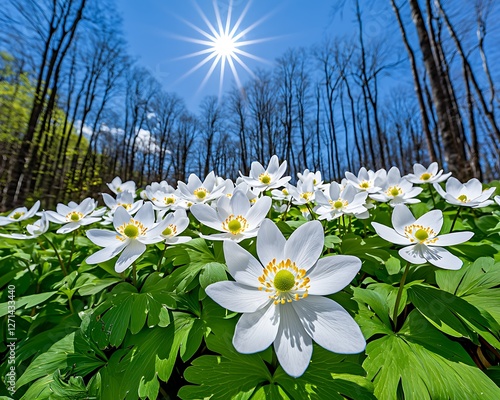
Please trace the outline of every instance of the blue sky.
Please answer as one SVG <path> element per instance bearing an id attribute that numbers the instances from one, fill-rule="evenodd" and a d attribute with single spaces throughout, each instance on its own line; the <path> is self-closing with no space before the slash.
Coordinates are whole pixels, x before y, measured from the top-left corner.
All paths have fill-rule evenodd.
<path id="1" fill-rule="evenodd" d="M 203 97 L 207 95 L 219 95 L 219 69 L 217 68 L 202 90 L 198 90 L 212 63 L 208 63 L 195 72 L 181 80 L 180 78 L 202 60 L 204 56 L 181 59 L 185 55 L 205 49 L 203 45 L 180 40 L 179 36 L 204 39 L 202 35 L 182 20 L 188 21 L 206 31 L 210 30 L 197 10 L 197 6 L 215 26 L 216 19 L 212 0 L 144 0 L 140 1 L 124 0 L 117 0 L 118 11 L 122 14 L 125 37 L 128 42 L 130 55 L 138 58 L 139 64 L 149 69 L 167 91 L 176 92 L 183 98 L 191 111 L 196 112 Z M 253 0 L 240 26 L 243 30 L 260 21 L 258 25 L 244 36 L 244 40 L 252 40 L 270 38 L 269 41 L 246 46 L 242 49 L 268 62 L 266 63 L 242 57 L 251 70 L 258 68 L 271 69 L 276 57 L 280 56 L 290 47 L 308 47 L 321 41 L 324 36 L 334 36 L 353 32 L 348 18 L 332 17 L 332 0 L 280 0 L 276 1 L 262 0 Z M 248 0 L 233 0 L 232 20 L 233 24 L 248 4 Z M 223 91 L 229 90 L 234 83 L 231 71 L 227 67 L 224 82 Z M 227 13 L 229 0 L 217 0 L 223 21 Z M 251 76 L 239 66 L 237 70 L 243 84 Z"/>

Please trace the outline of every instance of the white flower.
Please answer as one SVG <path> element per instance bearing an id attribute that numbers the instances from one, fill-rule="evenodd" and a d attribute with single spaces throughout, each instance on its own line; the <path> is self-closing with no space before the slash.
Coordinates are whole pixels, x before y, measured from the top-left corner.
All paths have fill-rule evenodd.
<path id="1" fill-rule="evenodd" d="M 305 169 L 303 173 L 297 173 L 297 178 L 298 176 L 299 181 L 303 182 L 307 180 L 308 177 L 312 176 L 314 187 L 317 190 L 323 189 L 324 187 L 321 173 L 320 171 L 312 172 L 307 169 Z"/>
<path id="2" fill-rule="evenodd" d="M 164 220 L 165 228 L 160 234 L 166 244 L 176 244 L 185 243 L 191 240 L 191 237 L 187 236 L 177 236 L 181 233 L 186 229 L 189 224 L 189 219 L 184 209 L 179 209 L 174 212 L 168 213 Z"/>
<path id="3" fill-rule="evenodd" d="M 115 231 L 96 229 L 91 229 L 87 231 L 87 237 L 95 244 L 104 248 L 98 251 L 86 259 L 87 264 L 96 264 L 109 260 L 117 255 L 121 253 L 115 265 L 115 271 L 120 273 L 129 267 L 146 249 L 146 244 L 156 243 L 165 240 L 161 235 L 169 221 L 164 220 L 155 225 L 154 216 L 154 211 L 151 203 L 145 203 L 137 213 L 134 218 L 122 207 L 117 208 L 114 214 L 113 221 Z"/>
<path id="4" fill-rule="evenodd" d="M 217 202 L 216 210 L 205 204 L 195 204 L 190 209 L 195 218 L 203 224 L 224 233 L 202 236 L 208 239 L 219 240 L 232 240 L 238 242 L 247 238 L 255 237 L 260 226 L 267 214 L 271 206 L 272 200 L 268 197 L 260 197 L 252 207 L 246 194 L 242 190 L 236 189 L 230 199 L 224 195 Z"/>
<path id="5" fill-rule="evenodd" d="M 220 185 L 216 186 L 216 178 L 214 173 L 212 170 L 207 176 L 203 182 L 195 174 L 191 174 L 188 178 L 188 184 L 178 180 L 178 188 L 182 197 L 187 203 L 188 207 L 194 204 L 201 203 L 205 203 L 218 198 L 222 196 L 226 185 Z"/>
<path id="6" fill-rule="evenodd" d="M 500 206 L 500 195 L 494 197 L 494 201 Z"/>
<path id="7" fill-rule="evenodd" d="M 179 208 L 186 208 L 186 202 L 182 198 L 180 194 L 179 190 L 172 188 L 174 187 L 169 186 L 168 188 L 163 188 L 151 194 L 151 201 L 157 210 L 175 210 Z"/>
<path id="8" fill-rule="evenodd" d="M 143 205 L 143 200 L 139 200 L 134 202 L 134 197 L 133 192 L 125 191 L 117 194 L 116 199 L 110 195 L 105 193 L 102 193 L 104 203 L 110 210 L 112 216 L 118 207 L 122 207 L 126 209 L 131 215 L 135 214 Z"/>
<path id="9" fill-rule="evenodd" d="M 160 181 L 162 182 L 152 182 L 149 186 L 148 184 L 142 192 L 141 190 L 140 196 L 145 200 L 152 200 L 153 197 L 156 192 L 160 191 L 169 193 L 170 192 L 174 190 L 176 190 L 165 181 Z"/>
<path id="10" fill-rule="evenodd" d="M 413 184 L 404 178 L 401 177 L 399 169 L 397 167 L 393 167 L 387 172 L 387 177 L 380 192 L 374 194 L 370 194 L 371 198 L 379 202 L 388 202 L 393 207 L 398 204 L 403 204 L 407 203 L 412 204 L 421 202 L 420 200 L 413 198 L 421 193 L 423 189 L 419 187 L 413 187 Z"/>
<path id="11" fill-rule="evenodd" d="M 111 183 L 106 183 L 109 188 L 113 193 L 117 194 L 128 191 L 128 192 L 132 193 L 135 198 L 136 186 L 136 185 L 134 181 L 130 181 L 124 182 L 123 183 L 120 177 L 115 177 L 112 181 Z"/>
<path id="12" fill-rule="evenodd" d="M 233 343 L 237 351 L 248 354 L 262 351 L 273 343 L 278 360 L 286 373 L 294 377 L 301 376 L 308 367 L 313 351 L 312 340 L 329 351 L 345 354 L 358 353 L 364 350 L 366 344 L 360 329 L 352 317 L 335 301 L 322 296 L 338 292 L 351 282 L 361 267 L 360 259 L 352 256 L 331 256 L 319 259 L 323 251 L 324 235 L 320 221 L 313 221 L 303 224 L 286 240 L 273 222 L 266 219 L 262 224 L 257 237 L 257 252 L 259 261 L 243 248 L 231 241 L 224 242 L 224 253 L 229 272 L 236 281 L 223 281 L 209 285 L 205 292 L 221 306 L 235 312 L 243 313 L 236 326 Z"/>
<path id="13" fill-rule="evenodd" d="M 358 191 L 364 191 L 368 193 L 375 193 L 381 190 L 386 178 L 387 173 L 383 168 L 375 172 L 371 170 L 366 170 L 366 167 L 361 167 L 359 171 L 357 176 L 350 172 L 345 172 L 347 182 L 354 186 Z"/>
<path id="14" fill-rule="evenodd" d="M 392 216 L 392 222 L 394 229 L 373 221 L 372 224 L 379 236 L 392 243 L 400 245 L 408 245 L 399 250 L 399 255 L 408 262 L 415 264 L 422 264 L 428 262 L 440 268 L 454 270 L 460 269 L 462 265 L 462 261 L 441 246 L 447 246 L 459 244 L 467 241 L 475 234 L 472 232 L 455 232 L 447 234 L 439 235 L 441 229 L 443 224 L 443 216 L 441 210 L 433 210 L 416 219 L 408 208 L 404 205 L 399 205 L 394 208 Z"/>
<path id="15" fill-rule="evenodd" d="M 273 155 L 270 160 L 267 168 L 266 169 L 257 161 L 252 162 L 249 176 L 244 176 L 240 173 L 242 179 L 250 186 L 261 191 L 281 187 L 292 178 L 288 176 L 283 177 L 287 167 L 287 162 L 285 161 L 280 165 L 277 155 Z"/>
<path id="16" fill-rule="evenodd" d="M 314 175 L 310 175 L 303 181 L 298 181 L 296 187 L 289 185 L 288 189 L 292 197 L 292 203 L 296 205 L 304 205 L 313 202 L 315 198 Z"/>
<path id="17" fill-rule="evenodd" d="M 282 189 L 273 189 L 271 192 L 271 196 L 273 200 L 290 202 L 292 198 L 292 194 L 290 192 L 290 187 L 292 187 L 292 185 L 288 183 L 286 183 Z"/>
<path id="18" fill-rule="evenodd" d="M 443 174 L 443 170 L 438 170 L 438 162 L 432 162 L 427 169 L 422 165 L 418 163 L 414 163 L 413 169 L 414 173 L 406 175 L 405 178 L 409 181 L 415 184 L 436 183 L 443 182 L 451 176 L 451 172 Z"/>
<path id="19" fill-rule="evenodd" d="M 71 232 L 83 226 L 85 226 L 101 220 L 101 216 L 107 211 L 104 207 L 96 211 L 97 203 L 93 198 L 86 198 L 79 204 L 71 202 L 66 205 L 59 203 L 56 208 L 56 211 L 46 211 L 47 219 L 52 222 L 59 224 L 64 224 L 55 232 L 65 234 Z"/>
<path id="20" fill-rule="evenodd" d="M 30 235 L 14 233 L 10 234 L 0 234 L 0 236 L 15 239 L 32 239 L 37 237 L 46 233 L 49 227 L 49 222 L 47 219 L 45 212 L 41 212 L 41 218 L 33 223 L 26 226 L 26 229 Z"/>
<path id="21" fill-rule="evenodd" d="M 14 209 L 11 213 L 6 216 L 0 216 L 0 226 L 4 226 L 15 222 L 19 222 L 30 218 L 34 216 L 38 210 L 40 206 L 40 201 L 37 201 L 29 210 L 25 207 L 21 207 Z"/>
<path id="22" fill-rule="evenodd" d="M 353 215 L 361 219 L 368 218 L 369 215 L 365 204 L 368 193 L 366 192 L 357 192 L 355 188 L 350 184 L 343 188 L 336 182 L 332 182 L 329 186 L 328 191 L 316 191 L 316 201 L 319 205 L 313 210 L 319 215 L 318 219 L 325 219 L 330 220 L 335 219 L 345 214 L 349 215 Z"/>
<path id="23" fill-rule="evenodd" d="M 446 183 L 446 192 L 440 185 L 436 183 L 433 185 L 436 190 L 449 204 L 468 207 L 477 208 L 485 207 L 489 205 L 493 204 L 493 200 L 489 200 L 490 196 L 495 192 L 495 188 L 493 187 L 483 191 L 481 182 L 478 179 L 474 178 L 463 184 L 455 178 L 451 176 Z"/>

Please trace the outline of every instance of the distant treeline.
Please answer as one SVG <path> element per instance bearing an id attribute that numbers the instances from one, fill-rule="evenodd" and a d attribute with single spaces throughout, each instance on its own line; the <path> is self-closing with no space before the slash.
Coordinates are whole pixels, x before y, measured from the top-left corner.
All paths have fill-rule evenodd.
<path id="1" fill-rule="evenodd" d="M 241 88 L 236 88 L 222 98 L 206 97 L 197 116 L 188 110 L 178 95 L 166 92 L 149 71 L 128 57 L 115 4 L 110 0 L 6 0 L 0 12 L 0 211 L 44 197 L 44 206 L 97 193 L 116 175 L 144 186 L 152 181 L 166 180 L 174 184 L 192 172 L 202 176 L 213 170 L 219 175 L 235 179 L 239 171 L 246 173 L 254 159 L 266 164 L 273 154 L 289 161 L 289 174 L 294 175 L 304 169 L 321 170 L 327 179 L 342 179 L 345 170 L 357 171 L 360 166 L 380 168 L 396 165 L 408 172 L 414 162 L 428 163 L 436 160 L 458 178 L 464 180 L 474 176 L 484 180 L 498 178 L 500 174 L 499 70 L 495 67 L 500 60 L 497 44 L 500 39 L 500 30 L 493 25 L 500 15 L 500 4 L 492 0 L 462 0 L 459 8 L 455 0 L 385 0 L 384 7 L 376 9 L 383 2 L 357 1 L 338 6 L 353 13 L 356 29 L 352 37 L 318 38 L 318 44 L 308 49 L 291 48 L 278 57 L 273 70 L 260 70 Z M 384 13 L 385 34 L 367 29 L 375 13 Z"/>

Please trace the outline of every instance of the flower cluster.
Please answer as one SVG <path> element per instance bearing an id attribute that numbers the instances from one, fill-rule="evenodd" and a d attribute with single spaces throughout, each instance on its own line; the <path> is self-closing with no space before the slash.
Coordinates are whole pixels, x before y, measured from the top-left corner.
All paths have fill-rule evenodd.
<path id="1" fill-rule="evenodd" d="M 217 176 L 212 171 L 203 179 L 192 173 L 186 182 L 178 181 L 176 187 L 164 181 L 152 183 L 138 193 L 134 181 L 123 182 L 118 176 L 107 186 L 112 193 L 102 193 L 103 207 L 93 198 L 86 198 L 80 203 L 58 204 L 55 211 L 40 211 L 39 200 L 29 211 L 25 206 L 0 217 L 0 226 L 21 226 L 26 232 L 7 231 L 0 236 L 16 239 L 36 239 L 50 231 L 50 223 L 58 225 L 56 234 L 84 232 L 89 240 L 101 248 L 86 258 L 86 264 L 99 264 L 113 260 L 116 273 L 123 273 L 134 265 L 150 245 L 159 244 L 160 248 L 186 243 L 197 237 L 212 241 L 221 241 L 226 265 L 232 280 L 215 282 L 206 287 L 206 294 L 223 308 L 243 314 L 237 323 L 232 343 L 240 353 L 257 353 L 272 345 L 282 368 L 293 377 L 301 376 L 310 364 L 314 342 L 332 352 L 346 354 L 363 352 L 366 343 L 360 328 L 348 312 L 338 303 L 327 297 L 344 289 L 357 277 L 362 265 L 359 258 L 347 255 L 325 255 L 325 229 L 347 229 L 345 221 L 365 220 L 371 217 L 374 209 L 384 207 L 391 212 L 392 227 L 378 222 L 360 222 L 365 230 L 373 228 L 378 236 L 398 246 L 399 257 L 411 264 L 429 264 L 443 269 L 456 270 L 462 267 L 462 260 L 444 247 L 457 245 L 472 239 L 473 233 L 468 231 L 450 232 L 454 226 L 445 225 L 442 209 L 432 209 L 416 218 L 410 207 L 431 198 L 420 195 L 425 187 L 438 193 L 450 209 L 461 207 L 481 208 L 495 204 L 491 198 L 496 188 L 484 189 L 477 179 L 462 183 L 441 170 L 433 162 L 428 168 L 416 163 L 411 174 L 403 175 L 397 167 L 375 171 L 362 168 L 355 174 L 348 171 L 340 182 L 325 183 L 320 172 L 306 170 L 298 174 L 296 184 L 291 183 L 292 177 L 285 175 L 287 164 L 273 155 L 266 168 L 258 162 L 253 162 L 247 176 L 243 172 L 235 182 Z M 276 222 L 283 221 L 293 208 L 300 224 L 286 239 Z M 500 196 L 493 198 L 500 206 Z"/>

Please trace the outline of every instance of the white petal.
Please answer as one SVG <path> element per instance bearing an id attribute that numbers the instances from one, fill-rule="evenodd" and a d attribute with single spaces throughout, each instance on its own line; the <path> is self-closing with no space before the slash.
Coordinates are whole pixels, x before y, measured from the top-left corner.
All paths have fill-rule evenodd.
<path id="1" fill-rule="evenodd" d="M 233 344 L 237 351 L 244 354 L 249 354 L 258 352 L 266 349 L 275 341 L 278 330 L 280 319 L 278 309 L 271 301 L 267 306 L 255 312 L 243 314 L 237 324 L 233 338 Z"/>
<path id="2" fill-rule="evenodd" d="M 251 207 L 246 216 L 248 222 L 251 228 L 259 226 L 265 218 L 272 204 L 272 199 L 269 197 L 263 197 L 258 199 L 255 204 Z"/>
<path id="3" fill-rule="evenodd" d="M 248 198 L 244 192 L 240 190 L 235 190 L 229 202 L 231 208 L 234 215 L 240 215 L 245 216 L 250 208 L 250 202 Z"/>
<path id="4" fill-rule="evenodd" d="M 138 259 L 140 255 L 142 255 L 146 249 L 146 245 L 136 240 L 132 240 L 127 245 L 118 259 L 115 265 L 115 271 L 120 273 L 127 269 L 128 267 L 132 265 L 134 261 Z"/>
<path id="5" fill-rule="evenodd" d="M 443 223 L 443 215 L 441 210 L 433 210 L 423 215 L 415 221 L 415 224 L 430 228 L 437 234 L 439 233 L 442 227 Z"/>
<path id="6" fill-rule="evenodd" d="M 372 222 L 372 226 L 373 226 L 376 232 L 381 238 L 395 244 L 405 245 L 411 243 L 410 239 L 405 236 L 403 236 L 398 233 L 393 229 L 389 227 L 382 224 L 376 222 Z"/>
<path id="7" fill-rule="evenodd" d="M 217 212 L 213 208 L 206 204 L 194 204 L 190 209 L 191 212 L 199 222 L 203 223 L 202 224 L 217 230 L 220 231 L 222 230 L 222 224 L 217 216 Z"/>
<path id="8" fill-rule="evenodd" d="M 81 224 L 72 222 L 64 225 L 56 231 L 56 233 L 61 234 L 66 234 L 76 230 L 77 229 L 81 226 Z"/>
<path id="9" fill-rule="evenodd" d="M 365 348 L 366 342 L 358 325 L 345 309 L 334 301 L 328 298 L 320 296 L 311 296 L 292 303 L 297 314 L 308 335 L 318 344 L 328 350 L 337 353 L 346 354 L 361 353 Z"/>
<path id="10" fill-rule="evenodd" d="M 128 243 L 124 242 L 118 246 L 109 246 L 102 249 L 93 254 L 86 259 L 86 264 L 97 264 L 109 260 L 114 257 L 122 251 Z"/>
<path id="11" fill-rule="evenodd" d="M 336 256 L 330 256 L 320 259 L 315 266 L 311 269 L 307 275 L 310 279 L 310 284 L 309 295 L 325 295 L 335 293 L 347 286 L 354 278 L 362 266 L 359 258 L 352 256 L 334 255 Z"/>
<path id="12" fill-rule="evenodd" d="M 451 177 L 447 180 L 446 185 L 446 192 L 452 196 L 456 198 L 460 195 L 460 193 L 464 187 L 464 185 L 457 179 L 453 177 Z"/>
<path id="13" fill-rule="evenodd" d="M 399 255 L 405 260 L 411 263 L 416 264 L 422 264 L 426 262 L 426 257 L 425 259 L 422 255 L 422 246 L 424 245 L 411 245 L 413 246 L 408 246 L 403 248 L 398 251 Z"/>
<path id="14" fill-rule="evenodd" d="M 129 222 L 131 218 L 130 214 L 127 211 L 124 207 L 121 206 L 116 209 L 114 214 L 113 215 L 113 224 L 116 230 L 122 225 Z"/>
<path id="15" fill-rule="evenodd" d="M 154 212 L 152 204 L 148 202 L 143 205 L 139 210 L 135 216 L 135 219 L 141 222 L 146 228 L 150 228 L 154 223 Z"/>
<path id="16" fill-rule="evenodd" d="M 102 247 L 115 246 L 120 245 L 118 244 L 124 243 L 117 238 L 116 232 L 107 230 L 95 229 L 91 229 L 86 232 L 87 237 L 95 244 Z"/>
<path id="17" fill-rule="evenodd" d="M 257 236 L 257 254 L 261 263 L 265 266 L 275 258 L 279 261 L 283 259 L 283 252 L 286 242 L 286 240 L 283 235 L 274 222 L 266 218 L 262 223 Z"/>
<path id="18" fill-rule="evenodd" d="M 426 253 L 424 254 L 428 262 L 440 268 L 451 270 L 456 270 L 460 269 L 462 265 L 462 261 L 457 257 L 445 249 L 440 247 L 430 247 Z"/>
<path id="19" fill-rule="evenodd" d="M 193 239 L 192 238 L 188 236 L 177 236 L 175 237 L 167 238 L 165 241 L 166 244 L 168 244 L 172 245 L 184 243 L 188 242 Z"/>
<path id="20" fill-rule="evenodd" d="M 474 232 L 465 231 L 463 232 L 455 232 L 447 234 L 441 235 L 436 238 L 437 240 L 435 243 L 436 246 L 447 246 L 454 245 L 466 242 L 474 236 Z"/>
<path id="21" fill-rule="evenodd" d="M 308 367 L 312 354 L 313 349 L 311 337 L 307 334 L 303 326 L 291 304 L 279 305 L 280 319 L 280 326 L 276 338 L 274 342 L 274 346 L 278 360 L 281 366 L 287 374 L 293 377 L 298 377 L 302 375 Z"/>
<path id="22" fill-rule="evenodd" d="M 253 313 L 263 307 L 270 302 L 269 296 L 265 291 L 261 291 L 255 288 L 240 284 L 240 283 L 232 281 L 221 281 L 208 285 L 205 290 L 206 294 L 222 307 L 235 312 L 248 313 Z"/>
<path id="23" fill-rule="evenodd" d="M 392 223 L 395 231 L 401 235 L 404 235 L 404 229 L 405 227 L 414 223 L 415 219 L 413 215 L 409 209 L 404 205 L 397 205 L 394 209 L 392 216 Z"/>
<path id="24" fill-rule="evenodd" d="M 302 225 L 292 233 L 285 245 L 284 252 L 284 258 L 295 262 L 298 268 L 307 270 L 313 266 L 319 258 L 323 250 L 324 244 L 324 233 L 322 225 L 319 221 L 311 221 Z"/>
<path id="25" fill-rule="evenodd" d="M 273 155 L 270 160 L 267 169 L 267 171 L 271 176 L 276 175 L 280 167 L 279 165 L 279 161 L 277 155 Z M 286 168 L 286 163 L 285 165 L 285 170 Z"/>
<path id="26" fill-rule="evenodd" d="M 235 243 L 227 240 L 223 245 L 224 254 L 230 275 L 238 282 L 245 285 L 256 288 L 260 286 L 260 283 L 258 279 L 263 273 L 263 267 L 248 251 Z"/>

